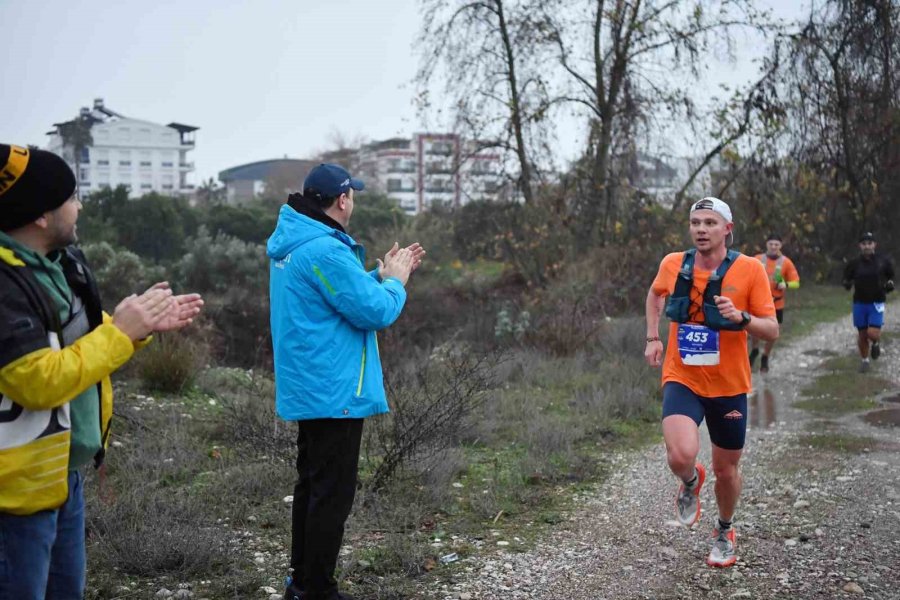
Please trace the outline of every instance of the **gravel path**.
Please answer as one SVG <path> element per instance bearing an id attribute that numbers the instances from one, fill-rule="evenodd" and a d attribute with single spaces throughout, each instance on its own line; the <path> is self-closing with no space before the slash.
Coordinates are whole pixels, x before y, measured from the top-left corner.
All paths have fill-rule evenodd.
<path id="1" fill-rule="evenodd" d="M 872 443 L 858 452 L 815 450 L 798 442 L 800 437 L 827 425 L 791 405 L 801 389 L 818 375 L 824 349 L 848 355 L 855 351 L 854 334 L 849 319 L 823 325 L 795 343 L 777 347 L 770 372 L 765 378 L 755 374 L 747 445 L 743 459 L 744 491 L 736 516 L 739 562 L 732 569 L 718 570 L 705 566 L 715 509 L 712 480 L 702 492 L 704 515 L 692 531 L 675 524 L 672 506 L 676 482 L 666 467 L 663 445 L 613 458 L 618 471 L 593 492 L 578 498 L 578 508 L 528 553 L 502 551 L 465 560 L 452 582 L 422 592 L 422 597 L 440 600 L 545 599 L 592 600 L 730 598 L 849 598 L 900 599 L 900 429 L 869 426 L 854 414 L 826 424 L 840 434 L 869 437 Z M 900 349 L 888 346 L 871 373 L 892 380 L 900 389 Z M 702 460 L 709 465 L 708 437 L 704 426 Z"/>

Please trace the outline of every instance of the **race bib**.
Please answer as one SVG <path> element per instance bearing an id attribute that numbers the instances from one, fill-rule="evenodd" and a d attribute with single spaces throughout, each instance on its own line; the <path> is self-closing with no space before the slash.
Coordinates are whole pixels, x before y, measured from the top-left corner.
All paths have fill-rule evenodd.
<path id="1" fill-rule="evenodd" d="M 720 361 L 719 344 L 719 332 L 702 325 L 688 324 L 680 324 L 677 333 L 677 344 L 682 363 L 689 366 L 707 366 L 718 365 Z"/>
<path id="2" fill-rule="evenodd" d="M 884 313 L 885 311 L 885 303 L 874 303 L 874 307 L 877 313 Z"/>

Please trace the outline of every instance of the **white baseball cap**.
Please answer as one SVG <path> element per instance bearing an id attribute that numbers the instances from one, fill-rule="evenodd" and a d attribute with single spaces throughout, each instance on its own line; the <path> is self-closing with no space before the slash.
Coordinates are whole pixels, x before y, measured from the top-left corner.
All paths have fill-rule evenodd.
<path id="1" fill-rule="evenodd" d="M 706 197 L 694 203 L 691 207 L 690 212 L 698 210 L 711 210 L 717 213 L 725 219 L 726 223 L 733 223 L 733 219 L 731 210 L 728 204 L 718 198 L 712 197 Z M 734 228 L 726 237 L 726 246 L 731 246 L 734 242 Z"/>
<path id="2" fill-rule="evenodd" d="M 712 210 L 720 215 L 725 219 L 726 223 L 733 223 L 732 213 L 728 204 L 718 198 L 712 197 L 706 197 L 692 204 L 690 211 L 691 212 L 698 210 Z"/>

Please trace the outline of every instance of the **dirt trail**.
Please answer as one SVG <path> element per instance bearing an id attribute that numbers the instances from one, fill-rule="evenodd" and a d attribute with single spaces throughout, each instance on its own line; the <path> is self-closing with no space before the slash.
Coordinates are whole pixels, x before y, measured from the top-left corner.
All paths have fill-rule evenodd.
<path id="1" fill-rule="evenodd" d="M 870 426 L 854 413 L 826 423 L 792 406 L 802 388 L 824 372 L 818 368 L 827 355 L 855 353 L 854 332 L 848 318 L 822 325 L 806 337 L 776 348 L 771 371 L 765 378 L 754 374 L 754 392 L 750 400 L 750 426 L 743 463 L 744 489 L 737 515 L 739 563 L 731 569 L 717 570 L 705 566 L 715 509 L 712 485 L 703 486 L 704 513 L 699 524 L 690 531 L 674 523 L 672 504 L 676 482 L 666 469 L 663 445 L 615 457 L 616 472 L 597 490 L 578 499 L 578 509 L 528 553 L 497 552 L 488 558 L 468 558 L 453 583 L 423 591 L 422 597 L 445 600 L 530 599 L 599 600 L 701 598 L 807 599 L 842 598 L 900 599 L 900 428 Z M 828 436 L 858 436 L 856 451 L 818 450 L 800 442 L 808 434 L 827 431 Z M 900 349 L 888 345 L 871 373 L 891 380 L 900 391 Z M 704 426 L 702 460 L 709 465 L 708 437 Z"/>

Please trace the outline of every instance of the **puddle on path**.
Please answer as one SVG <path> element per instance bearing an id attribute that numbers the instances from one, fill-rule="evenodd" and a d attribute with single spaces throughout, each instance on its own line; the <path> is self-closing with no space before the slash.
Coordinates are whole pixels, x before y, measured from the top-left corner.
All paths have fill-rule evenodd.
<path id="1" fill-rule="evenodd" d="M 863 420 L 872 425 L 883 427 L 900 427 L 900 408 L 889 408 L 869 412 L 863 416 Z"/>
<path id="2" fill-rule="evenodd" d="M 775 396 L 772 390 L 766 387 L 755 391 L 749 398 L 749 423 L 752 428 L 765 428 L 770 426 L 776 422 L 776 411 Z"/>

